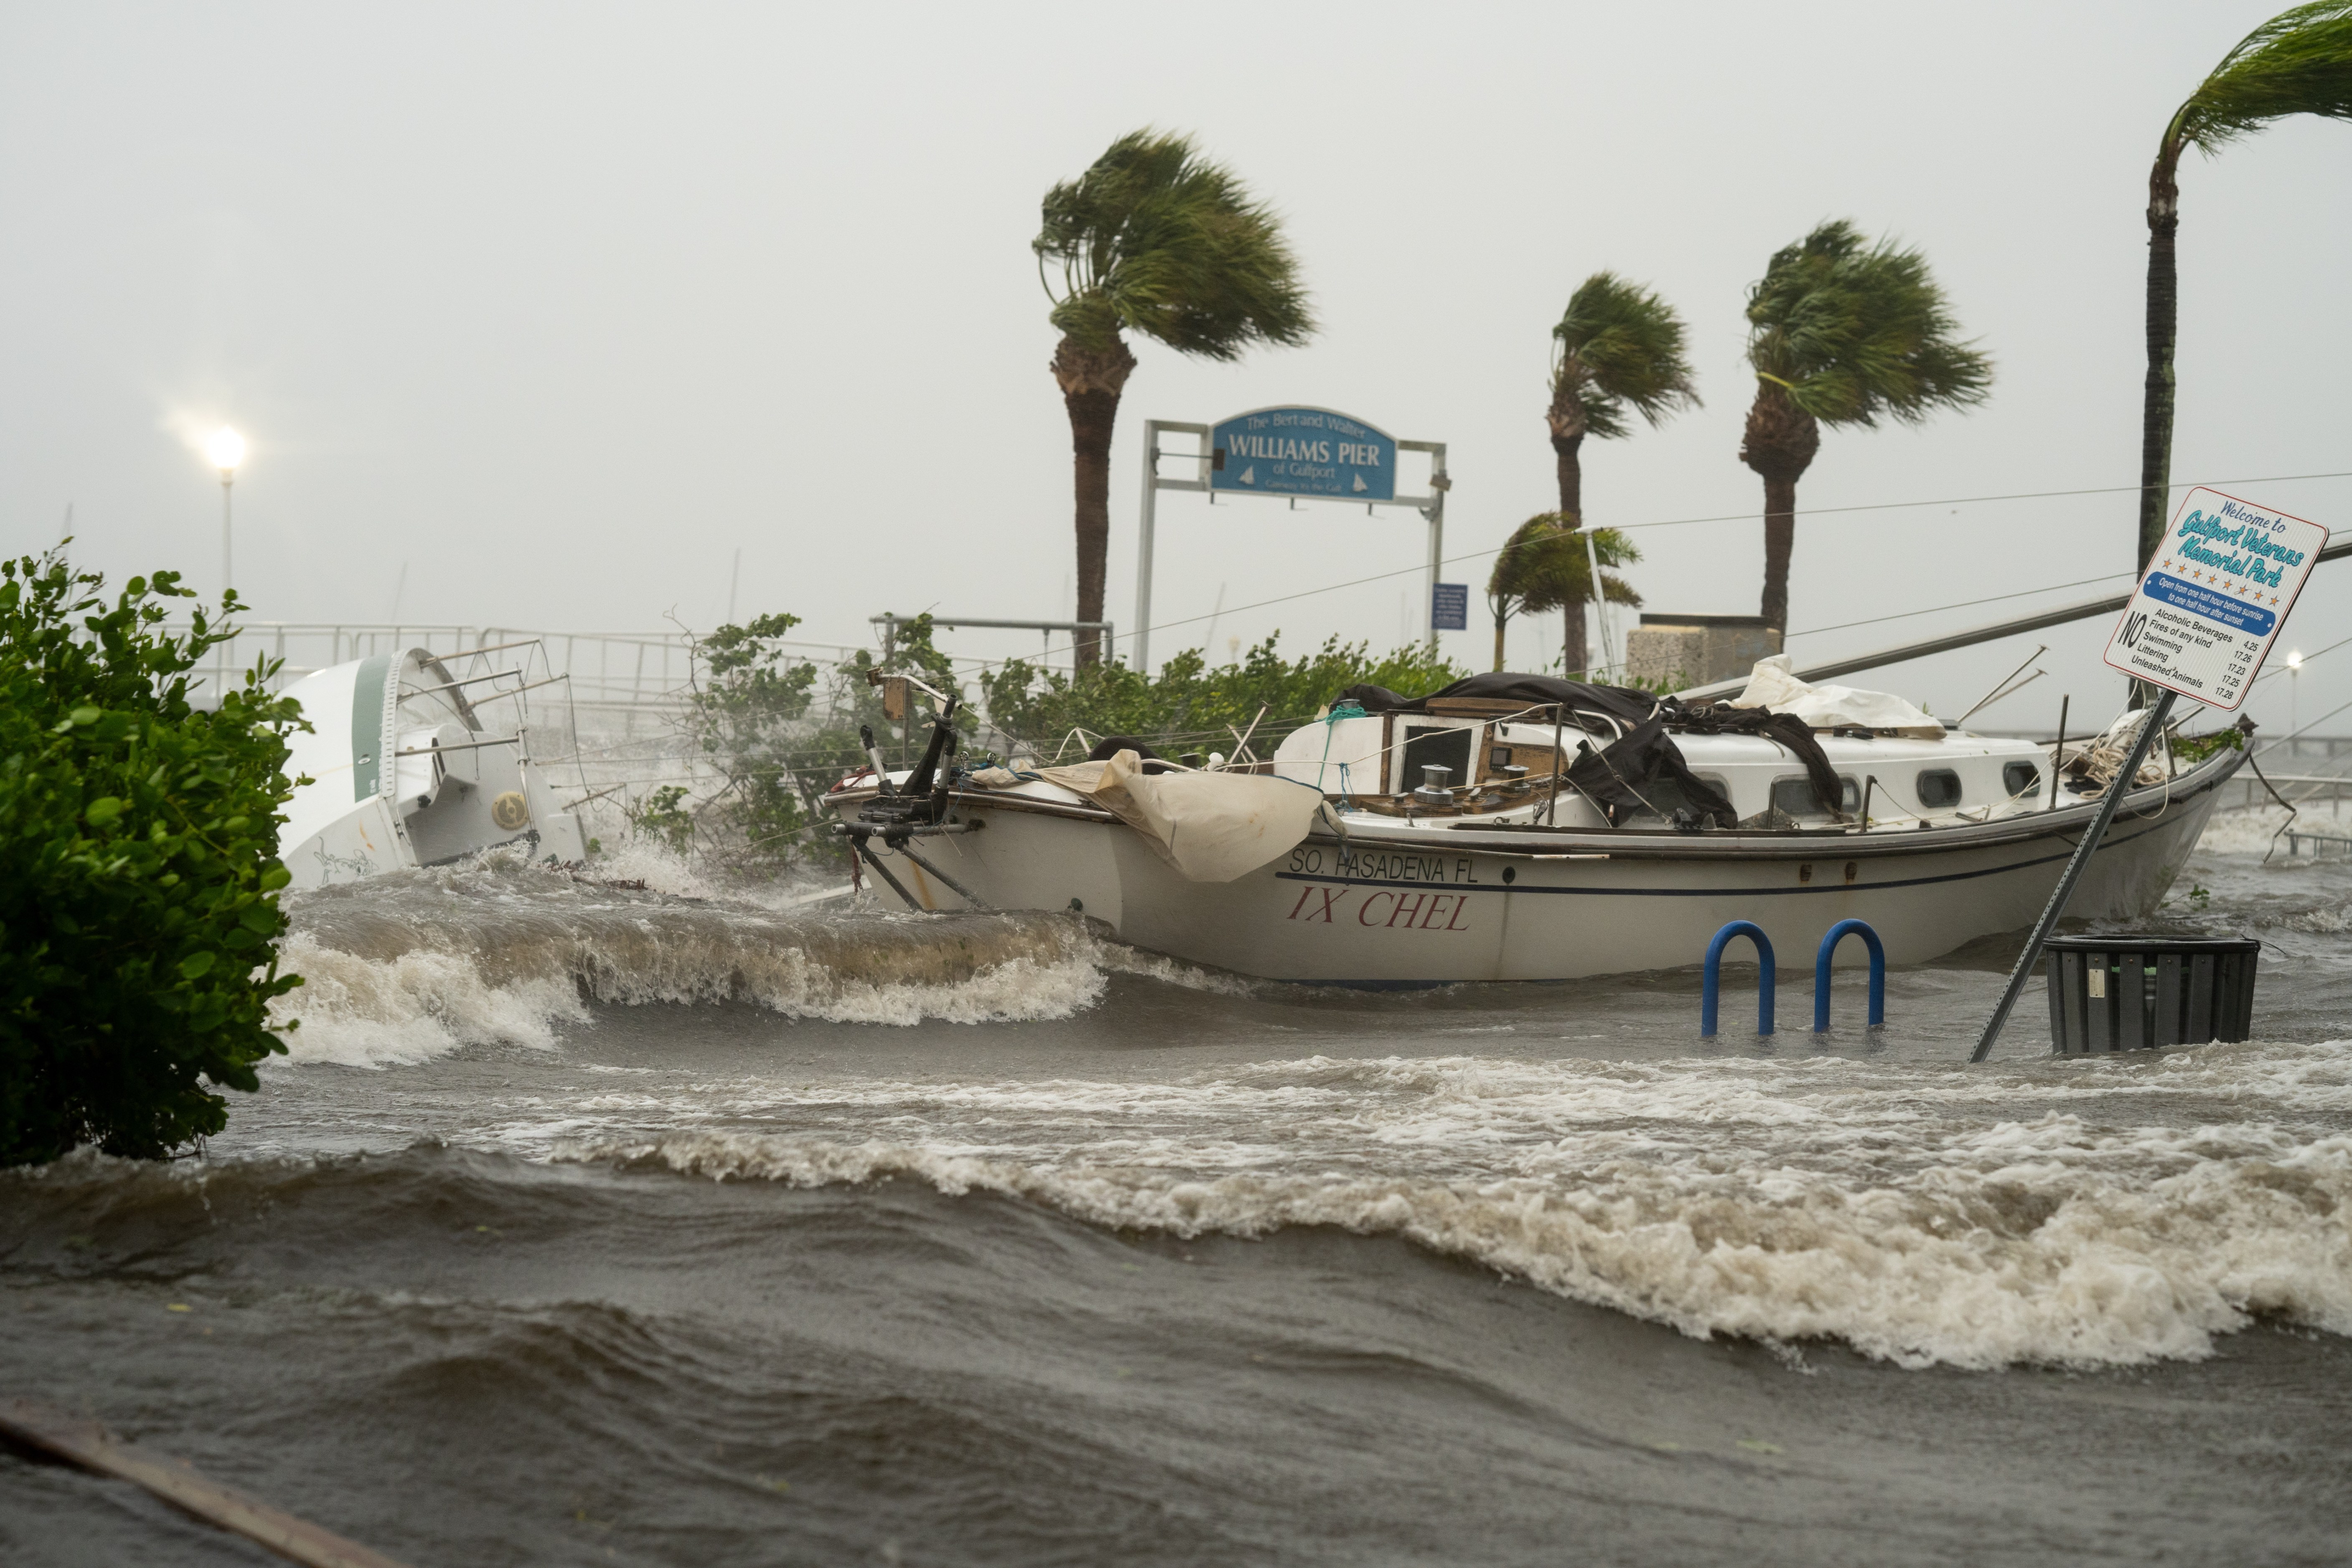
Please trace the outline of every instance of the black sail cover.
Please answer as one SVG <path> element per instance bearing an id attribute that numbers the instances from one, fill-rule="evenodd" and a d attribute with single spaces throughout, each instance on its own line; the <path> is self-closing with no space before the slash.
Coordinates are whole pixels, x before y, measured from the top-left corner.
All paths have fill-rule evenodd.
<path id="1" fill-rule="evenodd" d="M 1673 820 L 1678 808 L 1696 817 L 1688 826 L 1737 826 L 1738 815 L 1725 795 L 1692 773 L 1666 729 L 1668 721 L 1680 715 L 1679 704 L 1638 689 L 1595 685 L 1547 676 L 1496 672 L 1470 677 L 1418 699 L 1408 699 L 1383 688 L 1361 684 L 1346 689 L 1336 700 L 1355 702 L 1368 713 L 1426 713 L 1433 700 L 1475 699 L 1525 703 L 1531 709 L 1559 707 L 1564 722 L 1606 742 L 1596 749 L 1590 742 L 1580 744 L 1564 781 L 1604 809 L 1613 825 L 1645 810 Z M 1659 788 L 1662 780 L 1675 787 L 1670 792 Z"/>
<path id="2" fill-rule="evenodd" d="M 1360 685 L 1348 688 L 1334 700 L 1357 702 L 1367 713 L 1402 712 L 1425 713 L 1431 701 L 1448 699 L 1473 699 L 1522 702 L 1531 707 L 1562 707 L 1570 721 L 1595 733 L 1614 734 L 1654 718 L 1661 711 L 1661 700 L 1653 693 L 1631 688 L 1600 686 L 1547 676 L 1496 672 L 1472 676 L 1420 698 L 1409 699 L 1378 686 Z"/>
<path id="3" fill-rule="evenodd" d="M 1597 750 L 1585 743 L 1567 770 L 1564 782 L 1604 809 L 1612 826 L 1620 825 L 1634 813 L 1648 811 L 1673 821 L 1677 827 L 1737 827 L 1738 816 L 1726 795 L 1690 771 L 1678 747 L 1667 733 L 1663 717 L 1638 725 L 1624 736 Z M 1672 795 L 1660 789 L 1663 783 L 1675 786 Z M 1687 811 L 1688 820 L 1676 816 Z"/>

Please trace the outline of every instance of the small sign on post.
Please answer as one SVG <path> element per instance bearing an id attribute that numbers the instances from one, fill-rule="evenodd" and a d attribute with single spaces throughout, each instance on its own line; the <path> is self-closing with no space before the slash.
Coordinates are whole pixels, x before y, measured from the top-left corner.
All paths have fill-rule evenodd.
<path id="1" fill-rule="evenodd" d="M 1468 584 L 1438 583 L 1433 585 L 1431 626 L 1433 630 L 1466 631 L 1468 625 Z"/>
<path id="2" fill-rule="evenodd" d="M 2160 691 L 2105 793 L 2020 957 L 1969 1059 L 1986 1059 L 2066 904 L 2180 696 L 2226 712 L 2240 708 L 2328 536 L 2326 528 L 2200 487 L 2189 494 L 2111 636 L 2105 662 Z"/>
<path id="3" fill-rule="evenodd" d="M 2329 534 L 2325 527 L 2200 487 L 2190 492 L 2111 635 L 2104 661 L 2146 683 L 2227 712 L 2240 708 Z"/>

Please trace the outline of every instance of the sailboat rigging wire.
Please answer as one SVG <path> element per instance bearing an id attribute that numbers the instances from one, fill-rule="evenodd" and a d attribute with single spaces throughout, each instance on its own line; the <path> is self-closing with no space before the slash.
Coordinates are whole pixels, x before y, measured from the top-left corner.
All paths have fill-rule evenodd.
<path id="1" fill-rule="evenodd" d="M 2048 651 L 2048 645 L 2042 645 L 2030 654 L 1988 694 L 1953 722 L 1953 728 L 1958 729 L 1978 711 L 2010 694 L 2012 689 L 2010 685 L 2033 660 Z M 2044 672 L 2035 671 L 2035 679 Z"/>

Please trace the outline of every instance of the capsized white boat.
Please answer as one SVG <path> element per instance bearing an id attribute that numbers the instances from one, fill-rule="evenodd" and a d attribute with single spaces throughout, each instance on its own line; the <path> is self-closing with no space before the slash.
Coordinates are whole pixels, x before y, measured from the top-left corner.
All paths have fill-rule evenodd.
<path id="1" fill-rule="evenodd" d="M 290 735 L 289 776 L 299 778 L 279 837 L 279 855 L 298 889 L 350 881 L 404 868 L 446 864 L 487 848 L 521 843 L 534 859 L 570 863 L 586 859 L 586 843 L 576 818 L 554 797 L 542 769 L 530 757 L 526 727 L 488 728 L 467 689 L 487 686 L 482 697 L 513 695 L 511 671 L 457 681 L 432 652 L 415 648 L 320 668 L 289 686 L 286 694 L 299 700 L 311 729 Z"/>
<path id="2" fill-rule="evenodd" d="M 2050 750 L 2027 742 L 1951 731 L 1897 698 L 1795 682 L 1779 660 L 1734 703 L 1700 704 L 1538 677 L 1478 676 L 1417 701 L 1360 687 L 1283 742 L 1271 761 L 1250 772 L 1190 770 L 1125 745 L 1084 764 L 1024 773 L 952 770 L 951 703 L 921 768 L 845 778 L 827 796 L 843 834 L 912 908 L 1073 910 L 1103 921 L 1128 943 L 1258 977 L 1367 985 L 1568 978 L 1688 965 L 1728 921 L 1756 921 L 1788 964 L 1807 962 L 1828 929 L 1849 917 L 1869 921 L 1894 963 L 1927 961 L 1981 936 L 2023 929 L 2039 914 L 2127 745 L 2137 713 L 2095 742 L 2070 749 L 2054 788 Z M 2155 907 L 2185 861 L 2243 752 L 2225 746 L 2194 767 L 2179 764 L 2168 737 L 2126 795 L 2069 909 L 2076 917 L 2136 917 Z M 1840 961 L 1862 962 L 1862 943 L 1847 942 Z"/>

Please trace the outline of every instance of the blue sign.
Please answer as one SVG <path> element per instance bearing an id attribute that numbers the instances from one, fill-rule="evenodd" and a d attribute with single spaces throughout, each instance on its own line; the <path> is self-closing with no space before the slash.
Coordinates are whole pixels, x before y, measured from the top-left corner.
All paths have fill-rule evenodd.
<path id="1" fill-rule="evenodd" d="M 1247 412 L 1214 425 L 1212 434 L 1210 487 L 1213 491 L 1313 497 L 1369 502 L 1390 501 L 1395 498 L 1396 441 L 1382 431 L 1335 411 L 1305 407 L 1274 407 Z"/>
<path id="2" fill-rule="evenodd" d="M 1432 629 L 1461 631 L 1467 629 L 1469 589 L 1467 584 L 1439 583 L 1433 586 Z"/>
<path id="3" fill-rule="evenodd" d="M 2188 611 L 2237 632 L 2259 637 L 2270 637 L 2279 618 L 2271 611 L 2234 599 L 2216 590 L 2197 586 L 2159 570 L 2150 573 L 2140 592 L 2152 600 Z M 2137 639 L 2126 637 L 2127 643 Z"/>

